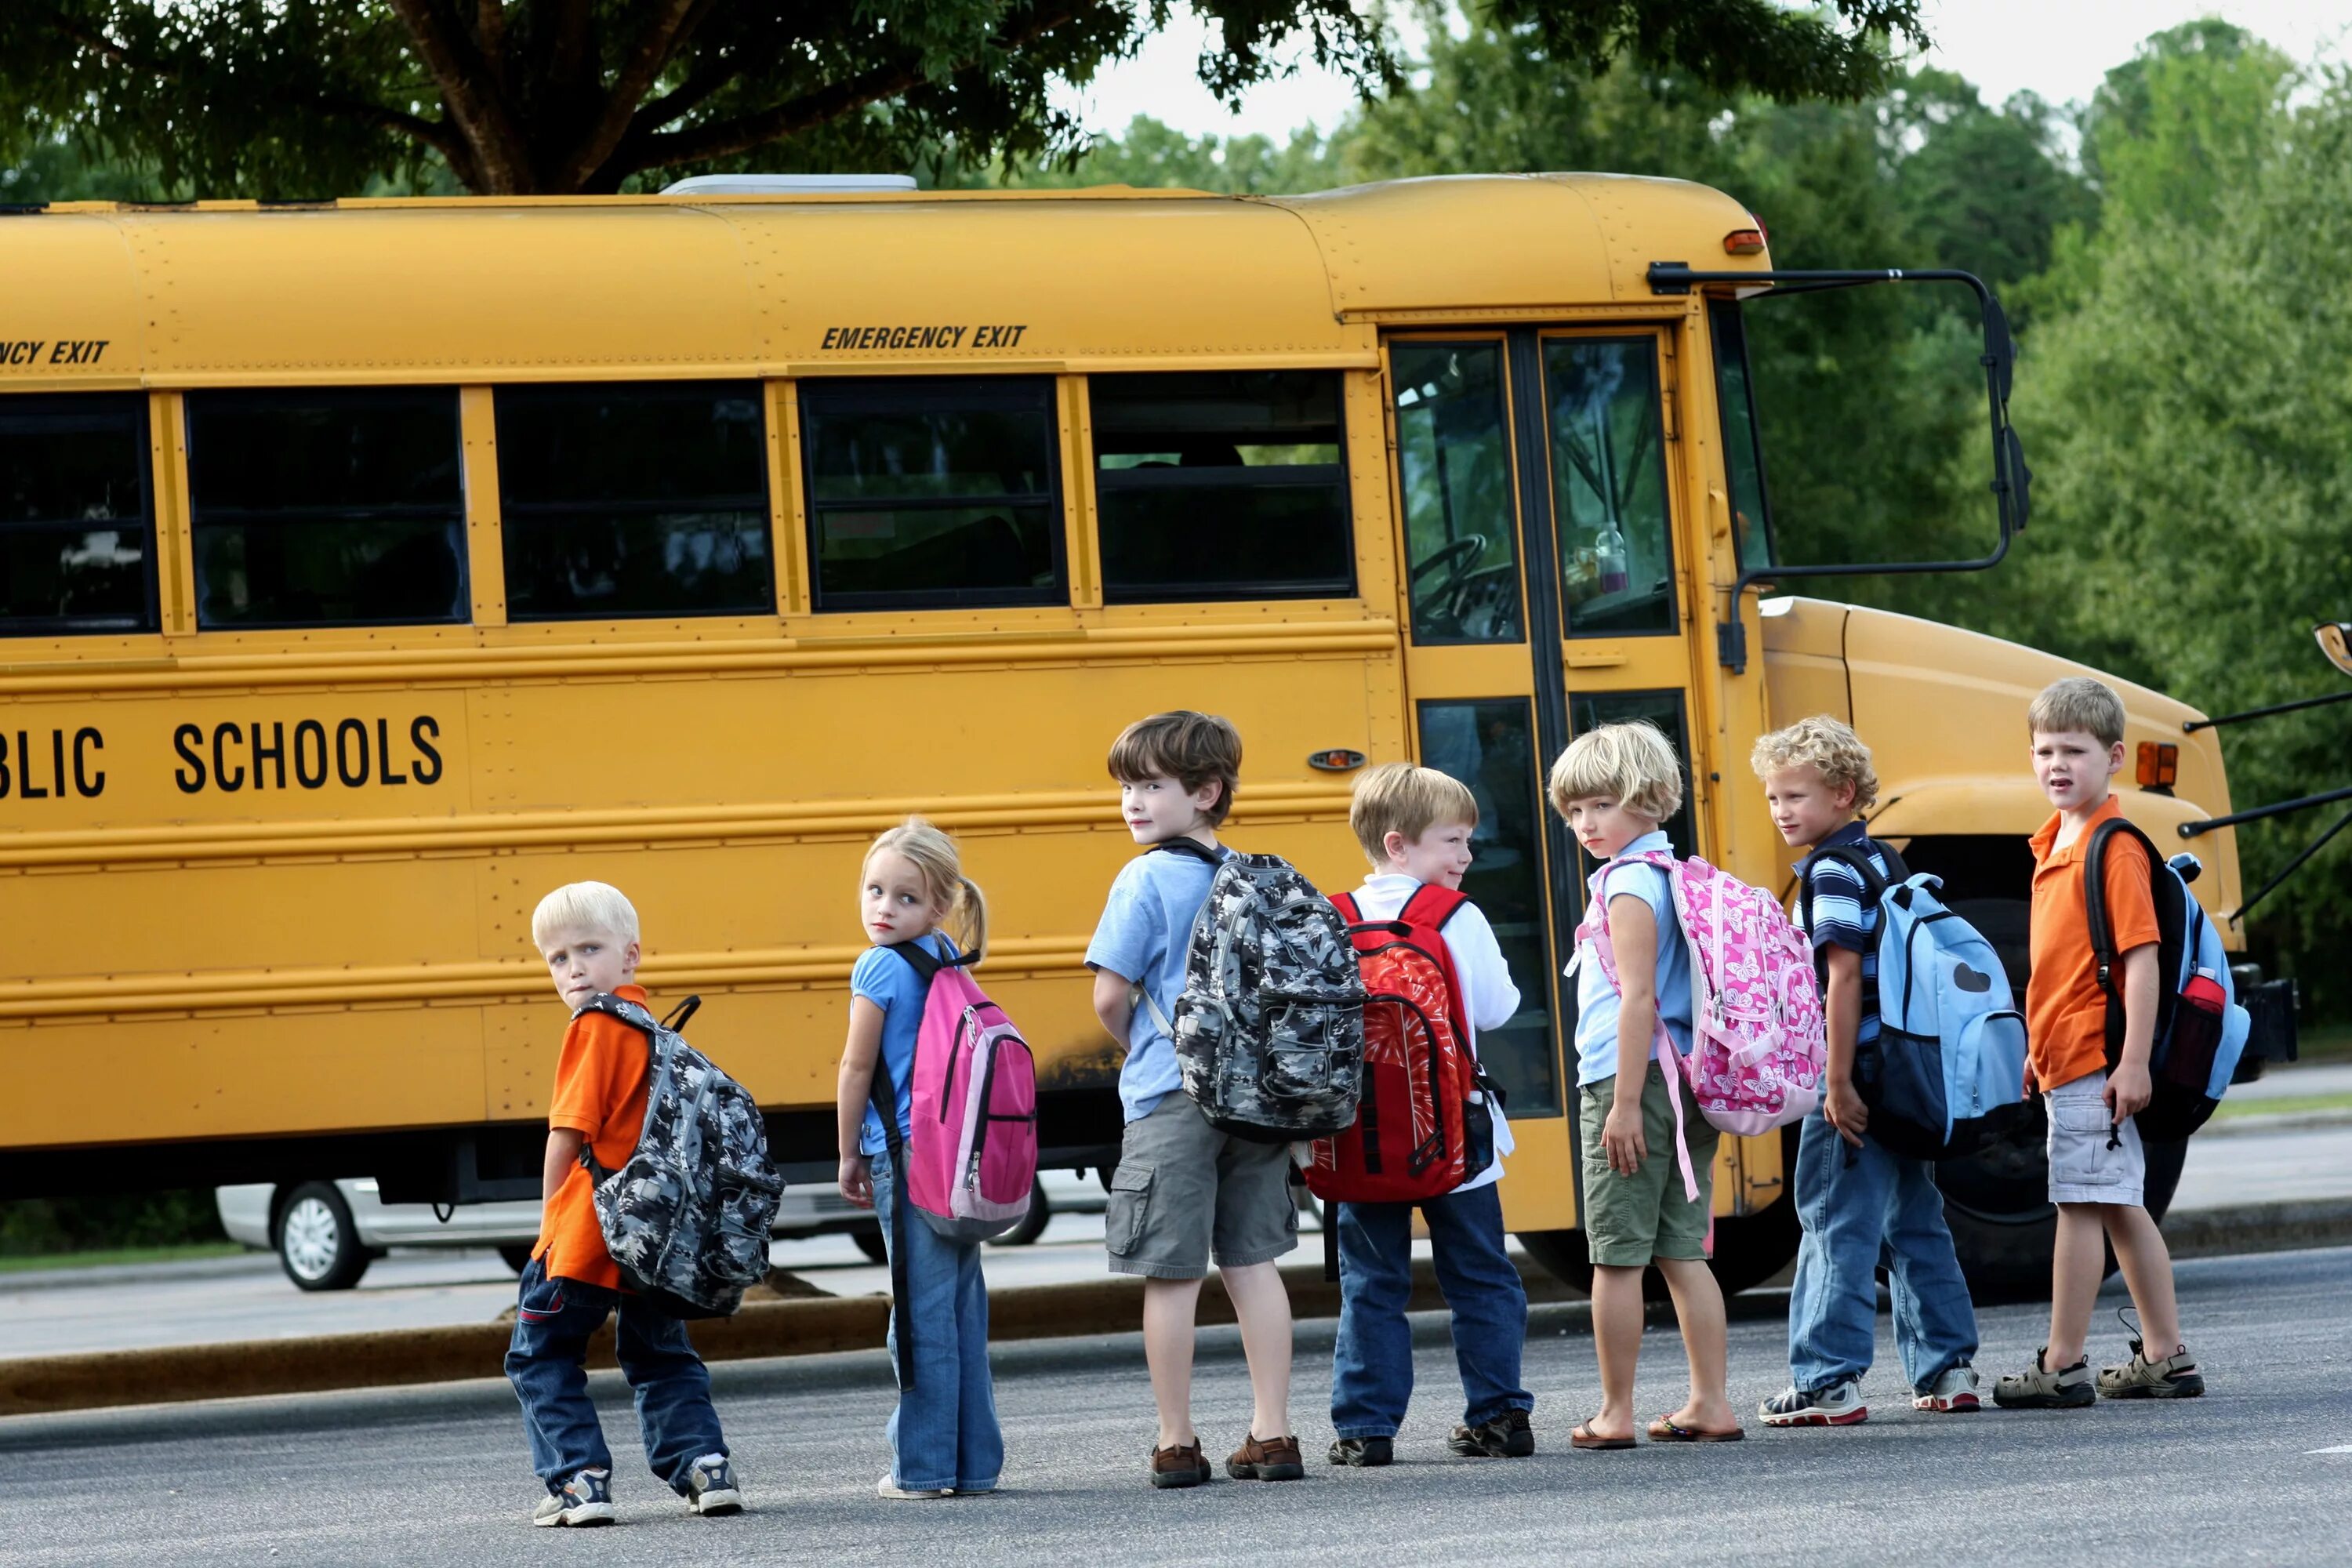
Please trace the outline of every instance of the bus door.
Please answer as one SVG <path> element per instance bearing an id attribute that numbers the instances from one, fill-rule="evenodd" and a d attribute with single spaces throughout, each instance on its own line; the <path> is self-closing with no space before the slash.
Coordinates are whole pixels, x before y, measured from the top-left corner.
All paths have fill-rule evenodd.
<path id="1" fill-rule="evenodd" d="M 1688 763 L 1689 615 L 1677 544 L 1667 335 L 1646 325 L 1592 329 L 1397 333 L 1386 342 L 1398 511 L 1408 579 L 1407 671 L 1419 761 L 1464 781 L 1476 795 L 1481 816 L 1465 889 L 1492 921 L 1522 995 L 1518 1013 L 1503 1029 L 1480 1034 L 1480 1058 L 1504 1087 L 1517 1148 L 1505 1193 L 1509 1226 L 1521 1232 L 1570 1227 L 1577 1209 L 1573 982 L 1561 976 L 1582 910 L 1587 864 L 1543 797 L 1544 773 L 1572 736 L 1600 724 L 1640 718 L 1656 723 Z M 1679 853 L 1695 852 L 1687 779 L 1685 805 L 1665 826 Z"/>

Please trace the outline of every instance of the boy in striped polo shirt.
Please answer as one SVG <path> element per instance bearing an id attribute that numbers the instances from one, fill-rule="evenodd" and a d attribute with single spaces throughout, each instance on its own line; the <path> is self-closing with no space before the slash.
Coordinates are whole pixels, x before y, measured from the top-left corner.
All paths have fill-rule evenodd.
<path id="1" fill-rule="evenodd" d="M 1889 1274 L 1897 1347 L 1916 1410 L 1956 1413 L 1979 1409 L 1976 1321 L 1928 1160 L 1895 1156 L 1868 1135 L 1868 1111 L 1856 1085 L 1875 1079 L 1879 1016 L 1875 950 L 1880 913 L 1855 868 L 1821 851 L 1834 847 L 1864 854 L 1883 879 L 1895 880 L 1888 855 L 1868 837 L 1859 815 L 1875 803 L 1877 784 L 1869 750 L 1846 723 L 1817 715 L 1759 739 L 1751 759 L 1783 839 L 1808 853 L 1794 868 L 1800 879 L 1799 921 L 1810 932 L 1829 1026 L 1822 1104 L 1802 1124 L 1793 1184 L 1802 1235 L 1790 1305 L 1790 1387 L 1760 1406 L 1768 1426 L 1848 1426 L 1868 1417 L 1860 1385 L 1874 1351 L 1875 1269 L 1884 1257 Z"/>

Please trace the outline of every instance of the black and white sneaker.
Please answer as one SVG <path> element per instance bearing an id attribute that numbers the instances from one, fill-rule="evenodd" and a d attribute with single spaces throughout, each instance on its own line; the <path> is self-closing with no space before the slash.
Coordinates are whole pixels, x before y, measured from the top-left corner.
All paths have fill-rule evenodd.
<path id="1" fill-rule="evenodd" d="M 1535 1442 L 1528 1412 L 1512 1408 L 1478 1426 L 1456 1426 L 1449 1437 L 1449 1447 L 1454 1453 L 1467 1458 L 1517 1458 L 1533 1456 Z"/>
<path id="2" fill-rule="evenodd" d="M 1769 1426 L 1849 1426 L 1862 1423 L 1869 1416 L 1858 1379 L 1847 1379 L 1811 1392 L 1792 1386 L 1759 1405 L 1760 1419 Z"/>
<path id="3" fill-rule="evenodd" d="M 1328 1462 L 1335 1466 L 1353 1468 L 1373 1468 L 1390 1465 L 1393 1458 L 1393 1438 L 1375 1436 L 1360 1437 L 1343 1437 L 1334 1441 L 1328 1453 Z"/>
<path id="4" fill-rule="evenodd" d="M 616 1521 L 616 1511 L 611 1499 L 609 1469 L 583 1468 L 564 1482 L 562 1488 L 541 1501 L 530 1521 L 537 1527 L 583 1527 L 609 1525 Z"/>
<path id="5" fill-rule="evenodd" d="M 713 1452 L 694 1461 L 688 1471 L 687 1500 L 691 1512 L 707 1517 L 732 1515 L 743 1511 L 745 1504 L 727 1455 Z"/>

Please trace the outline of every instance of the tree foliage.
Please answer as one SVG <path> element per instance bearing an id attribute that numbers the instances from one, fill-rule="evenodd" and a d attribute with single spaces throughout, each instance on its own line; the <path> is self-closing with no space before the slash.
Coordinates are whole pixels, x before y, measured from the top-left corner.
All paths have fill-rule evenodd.
<path id="1" fill-rule="evenodd" d="M 779 171 L 907 167 L 925 152 L 1024 162 L 1076 156 L 1087 137 L 1055 89 L 1084 80 L 1168 24 L 1173 0 L 12 0 L 0 10 L 0 121 L 25 147 L 68 136 L 119 163 L 154 167 L 165 185 L 194 195 L 298 198 L 354 194 L 374 182 L 428 183 L 443 174 L 468 190 L 504 194 L 606 192 L 681 173 L 756 164 Z M 1603 66 L 1619 54 L 1682 69 L 1717 89 L 1855 97 L 1877 86 L 1883 65 L 1870 40 L 1886 31 L 1922 40 L 1917 0 L 1839 0 L 1824 14 L 1789 11 L 1770 0 L 1495 0 L 1507 20 L 1541 37 L 1557 57 Z M 1395 84 L 1395 66 L 1381 15 L 1341 0 L 1190 0 L 1218 31 L 1198 65 L 1201 81 L 1227 101 L 1276 72 L 1298 45 L 1371 93 Z"/>

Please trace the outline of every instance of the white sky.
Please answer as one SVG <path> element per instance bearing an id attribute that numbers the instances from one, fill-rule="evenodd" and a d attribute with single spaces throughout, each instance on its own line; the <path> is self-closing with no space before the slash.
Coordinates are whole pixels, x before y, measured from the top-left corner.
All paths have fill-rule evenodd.
<path id="1" fill-rule="evenodd" d="M 2142 37 L 2198 16 L 2219 16 L 2270 41 L 2297 60 L 2344 62 L 2351 57 L 2352 0 L 1926 0 L 1923 8 L 1935 46 L 1930 59 L 1968 78 L 1995 104 L 2027 88 L 2059 104 L 2088 98 L 2108 68 L 2128 58 Z M 1344 79 L 1303 62 L 1294 76 L 1260 86 L 1246 97 L 1238 114 L 1228 112 L 1197 80 L 1194 65 L 1208 30 L 1188 11 L 1181 11 L 1171 26 L 1130 60 L 1112 67 L 1074 95 L 1091 130 L 1118 132 L 1137 114 L 1150 115 L 1192 135 L 1263 133 L 1279 140 L 1308 122 L 1329 129 L 1355 100 Z"/>

